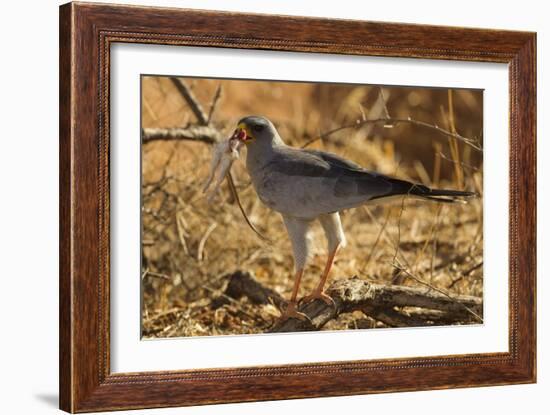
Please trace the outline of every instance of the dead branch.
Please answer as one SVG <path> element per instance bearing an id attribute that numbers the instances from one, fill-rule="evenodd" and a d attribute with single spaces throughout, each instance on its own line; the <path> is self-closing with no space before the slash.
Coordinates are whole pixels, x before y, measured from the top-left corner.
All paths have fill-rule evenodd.
<path id="1" fill-rule="evenodd" d="M 473 171 L 477 171 L 481 170 L 479 168 L 463 162 L 464 161 L 457 161 L 448 156 L 441 151 L 439 151 L 436 153 L 440 158 L 452 163 L 458 163 L 464 168 L 469 169 Z"/>
<path id="2" fill-rule="evenodd" d="M 428 289 L 432 290 L 437 293 L 444 296 L 450 300 L 455 302 L 455 298 L 443 290 L 435 287 L 431 284 L 412 274 L 406 269 L 397 261 L 397 264 L 393 264 L 394 268 L 398 269 L 400 271 L 405 273 L 409 277 L 413 279 L 420 284 L 425 285 Z M 478 322 L 483 323 L 483 319 L 480 314 L 466 304 L 456 300 L 455 304 L 461 307 L 470 314 L 478 320 Z"/>
<path id="3" fill-rule="evenodd" d="M 383 124 L 388 127 L 391 128 L 400 124 L 409 124 L 433 130 L 438 132 L 444 136 L 460 141 L 478 151 L 482 151 L 482 148 L 478 141 L 461 135 L 455 132 L 446 130 L 436 125 L 410 118 L 387 118 L 370 119 L 361 119 L 356 121 L 355 123 L 338 127 L 323 133 L 316 137 L 306 142 L 302 147 L 304 148 L 319 140 L 322 140 L 335 133 L 348 129 L 356 129 L 365 125 L 376 124 Z"/>
<path id="4" fill-rule="evenodd" d="M 170 77 L 170 79 L 178 91 L 187 103 L 195 116 L 200 125 L 204 126 L 208 125 L 208 119 L 201 105 L 187 85 L 184 81 L 176 77 Z"/>
<path id="5" fill-rule="evenodd" d="M 217 226 L 217 223 L 213 222 L 208 228 L 201 239 L 198 247 L 197 254 L 197 261 L 200 262 L 203 260 L 204 254 L 203 254 L 206 241 Z"/>
<path id="6" fill-rule="evenodd" d="M 173 279 L 169 276 L 161 273 L 150 271 L 147 267 L 142 274 L 142 280 L 148 277 L 151 277 L 160 279 L 165 280 L 169 280 Z"/>
<path id="7" fill-rule="evenodd" d="M 451 283 L 448 286 L 448 288 L 452 288 L 459 282 L 468 277 L 476 270 L 482 267 L 483 265 L 483 261 L 482 261 L 471 267 L 467 270 L 463 271 L 457 278 L 453 279 Z"/>
<path id="8" fill-rule="evenodd" d="M 222 93 L 222 87 L 220 83 L 217 87 L 211 103 L 210 108 L 207 119 L 207 124 L 211 124 L 210 123 L 213 117 L 215 111 L 217 107 L 218 102 L 221 97 Z"/>
<path id="9" fill-rule="evenodd" d="M 299 307 L 299 311 L 307 315 L 311 321 L 291 319 L 281 323 L 277 322 L 268 332 L 278 332 L 313 331 L 319 330 L 330 321 L 342 314 L 360 310 L 366 315 L 391 327 L 406 327 L 449 324 L 473 321 L 473 317 L 464 307 L 473 310 L 478 314 L 482 314 L 482 299 L 478 297 L 461 295 L 450 297 L 428 288 L 421 288 L 396 285 L 375 284 L 355 277 L 334 282 L 326 292 L 334 299 L 335 307 L 318 300 Z M 236 299 L 246 297 L 255 304 L 272 304 L 283 308 L 287 303 L 278 293 L 260 283 L 248 272 L 237 271 L 224 277 L 227 281 L 224 295 Z M 223 297 L 218 297 L 212 301 L 212 307 L 219 307 L 225 303 Z"/>
<path id="10" fill-rule="evenodd" d="M 185 140 L 202 142 L 208 144 L 213 144 L 219 142 L 222 138 L 222 133 L 217 129 L 211 126 L 191 126 L 184 128 L 144 128 L 142 131 L 142 142 L 145 144 L 150 142 L 162 140 L 166 141 L 175 140 Z M 232 196 L 236 199 L 240 210 L 247 224 L 251 229 L 255 233 L 263 240 L 269 241 L 270 240 L 259 232 L 249 219 L 243 207 L 230 172 L 227 176 Z"/>
<path id="11" fill-rule="evenodd" d="M 182 140 L 202 142 L 208 144 L 212 144 L 216 143 L 222 139 L 222 135 L 220 131 L 215 128 L 208 126 L 189 126 L 184 128 L 146 128 L 142 129 L 142 143 L 145 144 L 154 141 L 175 141 Z"/>

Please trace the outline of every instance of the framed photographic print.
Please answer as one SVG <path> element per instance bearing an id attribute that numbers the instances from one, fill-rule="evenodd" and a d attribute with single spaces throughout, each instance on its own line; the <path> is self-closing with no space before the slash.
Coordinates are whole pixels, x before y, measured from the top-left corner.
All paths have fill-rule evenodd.
<path id="1" fill-rule="evenodd" d="M 81 412 L 525 383 L 536 380 L 535 269 L 535 234 L 536 38 L 535 33 L 98 4 L 70 3 L 60 7 L 60 407 L 67 412 Z"/>

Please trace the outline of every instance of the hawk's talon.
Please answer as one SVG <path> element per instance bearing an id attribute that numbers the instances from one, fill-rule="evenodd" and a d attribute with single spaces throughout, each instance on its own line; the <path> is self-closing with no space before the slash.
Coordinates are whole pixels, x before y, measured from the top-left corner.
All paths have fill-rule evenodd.
<path id="1" fill-rule="evenodd" d="M 311 324 L 311 319 L 305 314 L 301 312 L 298 311 L 296 306 L 296 302 L 289 302 L 286 308 L 279 318 L 279 322 L 281 323 L 291 318 L 295 318 L 300 320 L 303 321 L 308 320 Z"/>
<path id="2" fill-rule="evenodd" d="M 307 304 L 314 301 L 318 299 L 324 302 L 328 305 L 333 307 L 336 308 L 336 304 L 332 297 L 328 295 L 323 291 L 319 290 L 315 290 L 309 295 L 305 296 L 299 300 L 299 304 Z"/>

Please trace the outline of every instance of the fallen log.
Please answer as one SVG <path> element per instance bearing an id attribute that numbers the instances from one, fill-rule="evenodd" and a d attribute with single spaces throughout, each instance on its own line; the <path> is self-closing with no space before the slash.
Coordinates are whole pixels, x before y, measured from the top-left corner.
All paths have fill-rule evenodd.
<path id="1" fill-rule="evenodd" d="M 474 322 L 482 323 L 483 304 L 481 297 L 458 295 L 449 296 L 428 287 L 416 287 L 379 284 L 353 277 L 336 281 L 326 290 L 335 302 L 332 306 L 318 300 L 299 307 L 299 311 L 307 315 L 309 320 L 290 319 L 283 322 L 276 322 L 267 332 L 280 332 L 311 331 L 319 330 L 330 321 L 337 318 L 341 314 L 360 310 L 367 316 L 390 327 L 406 327 L 443 325 Z M 250 272 L 237 271 L 224 277 L 226 281 L 224 294 L 212 301 L 211 306 L 215 308 L 219 307 L 231 299 L 237 300 L 246 296 L 253 304 L 267 304 L 271 303 L 280 308 L 284 308 L 287 302 L 281 295 L 257 281 Z"/>

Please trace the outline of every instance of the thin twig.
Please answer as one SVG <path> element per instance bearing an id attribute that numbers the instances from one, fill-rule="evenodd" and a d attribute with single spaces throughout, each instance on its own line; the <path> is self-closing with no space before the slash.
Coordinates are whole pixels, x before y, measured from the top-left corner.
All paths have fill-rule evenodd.
<path id="1" fill-rule="evenodd" d="M 437 223 L 436 227 L 433 231 L 431 238 L 433 239 L 432 248 L 432 253 L 430 261 L 430 283 L 433 283 L 435 258 L 437 254 L 437 245 L 438 241 L 437 237 L 437 233 L 439 229 L 440 218 L 440 214 L 442 210 L 442 205 L 440 205 L 437 212 L 437 217 L 436 219 Z"/>
<path id="2" fill-rule="evenodd" d="M 416 271 L 417 270 L 417 266 L 420 260 L 424 254 L 426 249 L 428 245 L 434 238 L 435 234 L 435 230 L 439 223 L 440 214 L 442 209 L 443 205 L 439 204 L 437 207 L 436 215 L 435 219 L 432 223 L 429 234 L 429 238 L 425 240 L 425 241 L 420 251 L 417 255 L 413 264 L 412 269 Z"/>
<path id="3" fill-rule="evenodd" d="M 437 154 L 443 159 L 450 162 L 454 163 L 458 163 L 464 168 L 466 168 L 475 171 L 479 171 L 479 168 L 468 164 L 462 161 L 453 160 L 453 159 L 446 155 L 441 151 L 440 150 Z"/>
<path id="4" fill-rule="evenodd" d="M 384 113 L 384 114 L 387 119 L 391 119 L 390 114 L 387 106 L 387 102 L 385 96 L 384 97 L 384 92 L 382 87 L 380 87 L 378 88 L 379 92 L 379 97 L 383 105 Z"/>
<path id="5" fill-rule="evenodd" d="M 200 263 L 203 259 L 203 253 L 205 244 L 208 238 L 217 226 L 217 222 L 216 224 L 215 222 L 210 225 L 201 239 L 198 247 L 197 254 L 197 259 Z"/>
<path id="6" fill-rule="evenodd" d="M 398 260 L 396 264 L 392 264 L 395 268 L 404 273 L 409 277 L 421 284 L 424 285 L 432 290 L 436 291 L 444 295 L 453 301 L 465 308 L 468 312 L 474 316 L 483 324 L 483 318 L 476 313 L 468 307 L 455 299 L 449 294 L 443 290 L 436 287 L 429 283 L 414 275 L 409 271 L 401 264 L 400 264 Z"/>
<path id="7" fill-rule="evenodd" d="M 210 124 L 211 121 L 219 100 L 221 98 L 222 88 L 221 84 L 219 84 L 216 89 L 214 96 L 211 103 L 207 119 L 207 124 Z"/>
<path id="8" fill-rule="evenodd" d="M 170 77 L 170 79 L 189 106 L 196 118 L 200 125 L 204 126 L 208 125 L 208 119 L 198 100 L 196 98 L 185 82 L 179 78 L 175 77 Z"/>
<path id="9" fill-rule="evenodd" d="M 306 147 L 315 142 L 323 139 L 337 132 L 347 129 L 356 129 L 364 125 L 382 123 L 390 125 L 394 125 L 406 123 L 434 130 L 445 136 L 458 140 L 480 152 L 483 150 L 479 143 L 475 140 L 444 129 L 436 125 L 433 125 L 426 122 L 415 120 L 409 117 L 410 118 L 381 118 L 362 120 L 358 120 L 353 124 L 346 125 L 338 127 L 321 134 L 305 143 L 302 147 Z"/>
<path id="10" fill-rule="evenodd" d="M 143 279 L 147 277 L 151 277 L 165 280 L 169 280 L 173 279 L 169 276 L 165 274 L 160 273 L 151 271 L 148 268 L 143 272 L 142 276 L 142 280 Z"/>
<path id="11" fill-rule="evenodd" d="M 482 267 L 483 265 L 483 261 L 480 261 L 480 262 L 476 264 L 467 270 L 463 271 L 463 275 L 465 276 L 469 276 L 472 272 Z"/>
<path id="12" fill-rule="evenodd" d="M 183 249 L 186 255 L 189 255 L 189 251 L 185 237 L 186 231 L 185 233 L 184 226 L 184 220 L 182 216 L 181 217 L 181 212 L 176 213 L 176 225 L 179 239 Z"/>
<path id="13" fill-rule="evenodd" d="M 454 287 L 458 282 L 462 280 L 466 277 L 470 276 L 473 272 L 474 271 L 482 267 L 483 265 L 483 261 L 480 261 L 480 262 L 476 264 L 472 267 L 469 269 L 462 272 L 460 276 L 455 279 L 454 278 L 450 284 L 449 284 L 447 288 L 450 289 Z"/>
<path id="14" fill-rule="evenodd" d="M 405 273 L 409 277 L 423 285 L 428 287 L 443 294 L 452 300 L 455 301 L 453 297 L 447 293 L 435 287 L 431 284 L 414 275 L 406 269 L 412 269 L 410 265 L 405 257 L 403 253 L 399 252 L 397 244 L 393 241 L 391 237 L 388 233 L 387 229 L 383 229 L 384 235 L 388 241 L 400 255 L 405 265 L 404 267 L 397 258 L 394 258 L 394 263 L 391 265 L 399 271 Z M 467 309 L 469 313 L 470 313 L 483 322 L 483 319 L 477 314 L 471 310 Z M 381 226 L 374 216 L 367 209 L 367 213 L 371 216 L 371 219 Z"/>
<path id="15" fill-rule="evenodd" d="M 461 165 L 460 154 L 457 141 L 450 141 L 449 144 L 450 149 L 453 160 L 457 162 L 454 163 L 455 174 L 457 187 L 462 190 L 463 186 L 464 176 L 463 171 L 460 167 Z M 457 133 L 454 115 L 453 90 L 448 88 L 447 93 L 448 97 L 449 115 L 449 119 L 450 131 L 455 134 Z"/>
<path id="16" fill-rule="evenodd" d="M 434 142 L 433 144 L 435 153 L 434 156 L 434 164 L 433 171 L 432 182 L 435 187 L 439 186 L 440 177 L 441 173 L 441 154 L 442 144 L 438 142 Z"/>
<path id="17" fill-rule="evenodd" d="M 394 254 L 393 261 L 395 261 L 397 257 L 399 249 L 401 237 L 401 222 L 402 214 L 404 210 L 404 206 L 406 198 L 409 194 L 405 194 L 402 198 L 402 201 L 400 210 L 397 223 L 398 234 L 397 237 L 397 241 Z"/>
<path id="18" fill-rule="evenodd" d="M 381 236 L 385 229 L 391 215 L 391 209 L 388 209 L 384 222 L 378 233 L 377 237 L 372 247 L 368 257 L 362 269 L 362 272 L 364 272 L 368 266 L 372 258 L 376 248 L 381 238 Z M 369 213 L 370 215 L 370 211 L 366 205 L 365 208 Z"/>
<path id="19" fill-rule="evenodd" d="M 148 102 L 148 101 L 144 96 L 143 101 L 143 103 L 144 107 L 149 114 L 153 121 L 158 121 L 158 116 Z"/>

